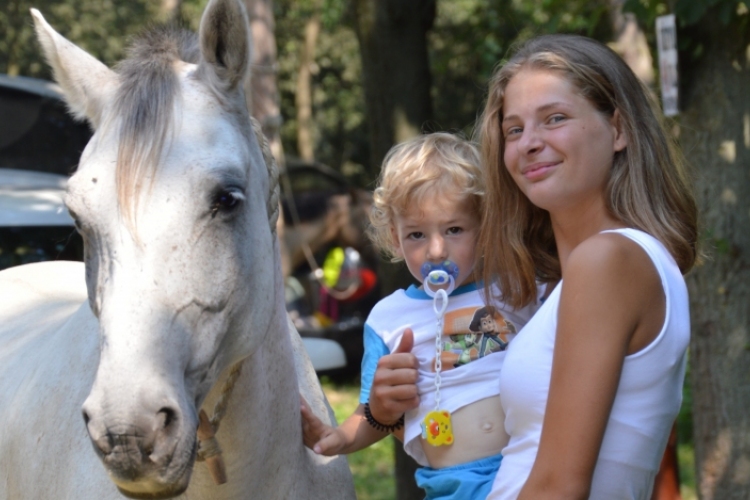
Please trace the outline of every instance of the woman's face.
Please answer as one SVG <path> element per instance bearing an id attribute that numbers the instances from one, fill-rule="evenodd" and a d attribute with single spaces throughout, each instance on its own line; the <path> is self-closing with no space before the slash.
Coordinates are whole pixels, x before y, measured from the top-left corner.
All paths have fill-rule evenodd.
<path id="1" fill-rule="evenodd" d="M 609 117 L 596 110 L 590 102 L 580 95 L 576 87 L 558 73 L 549 70 L 523 69 L 510 80 L 505 90 L 502 129 L 505 142 L 504 161 L 507 169 L 519 187 L 535 205 L 550 212 L 554 216 L 556 211 L 575 210 L 579 213 L 604 208 L 604 189 L 609 176 L 615 152 L 624 149 L 627 143 L 619 125 L 619 114 Z"/>

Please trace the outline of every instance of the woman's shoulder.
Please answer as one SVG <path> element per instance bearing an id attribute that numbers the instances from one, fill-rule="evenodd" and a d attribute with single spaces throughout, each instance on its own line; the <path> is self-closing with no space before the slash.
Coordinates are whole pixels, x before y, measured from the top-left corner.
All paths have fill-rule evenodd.
<path id="1" fill-rule="evenodd" d="M 658 270 L 652 257 L 642 243 L 619 232 L 602 232 L 589 237 L 577 246 L 570 254 L 564 275 L 565 282 L 584 280 L 593 287 L 592 293 L 597 293 L 598 289 L 605 287 L 614 287 L 622 293 L 637 293 L 653 286 L 655 291 L 661 289 Z"/>
<path id="2" fill-rule="evenodd" d="M 613 271 L 631 269 L 635 268 L 639 269 L 653 261 L 646 247 L 646 243 L 657 242 L 653 237 L 639 231 L 627 233 L 623 231 L 607 231 L 594 234 L 579 244 L 570 254 L 568 264 L 576 267 L 591 268 L 604 271 L 609 269 Z M 634 239 L 633 234 L 642 236 Z"/>

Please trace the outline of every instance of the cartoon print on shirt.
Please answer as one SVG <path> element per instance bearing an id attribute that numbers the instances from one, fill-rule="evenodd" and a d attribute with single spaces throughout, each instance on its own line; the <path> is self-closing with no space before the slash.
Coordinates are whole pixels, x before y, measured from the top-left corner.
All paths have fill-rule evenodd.
<path id="1" fill-rule="evenodd" d="M 445 370 L 458 367 L 480 358 L 496 352 L 504 351 L 507 347 L 509 336 L 516 333 L 515 325 L 504 318 L 500 312 L 492 305 L 479 308 L 464 308 L 446 313 L 444 332 L 448 338 L 443 344 L 443 352 L 441 353 L 442 369 Z"/>

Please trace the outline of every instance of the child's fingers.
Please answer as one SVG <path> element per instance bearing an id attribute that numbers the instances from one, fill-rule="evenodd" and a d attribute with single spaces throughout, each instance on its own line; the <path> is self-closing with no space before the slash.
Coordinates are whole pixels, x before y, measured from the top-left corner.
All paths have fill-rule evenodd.
<path id="1" fill-rule="evenodd" d="M 393 352 L 394 354 L 399 353 L 410 353 L 413 347 L 414 339 L 413 332 L 411 328 L 406 328 L 403 333 L 402 337 L 397 348 Z"/>
<path id="2" fill-rule="evenodd" d="M 328 427 L 314 414 L 309 406 L 301 395 L 300 410 L 304 444 L 309 448 L 314 449 L 314 447 L 326 432 Z"/>
<path id="3" fill-rule="evenodd" d="M 315 453 L 327 456 L 338 455 L 342 445 L 339 435 L 331 428 L 331 432 L 321 438 L 319 442 L 314 445 L 313 449 Z"/>

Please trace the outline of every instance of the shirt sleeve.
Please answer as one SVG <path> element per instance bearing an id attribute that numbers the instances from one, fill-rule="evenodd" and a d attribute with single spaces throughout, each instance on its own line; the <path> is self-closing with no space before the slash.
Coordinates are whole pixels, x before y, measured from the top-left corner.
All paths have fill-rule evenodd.
<path id="1" fill-rule="evenodd" d="M 369 401 L 370 390 L 372 385 L 378 362 L 381 357 L 390 353 L 390 351 L 380 336 L 366 323 L 364 327 L 364 352 L 361 367 L 361 389 L 359 402 L 363 404 Z"/>

